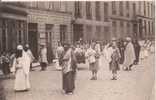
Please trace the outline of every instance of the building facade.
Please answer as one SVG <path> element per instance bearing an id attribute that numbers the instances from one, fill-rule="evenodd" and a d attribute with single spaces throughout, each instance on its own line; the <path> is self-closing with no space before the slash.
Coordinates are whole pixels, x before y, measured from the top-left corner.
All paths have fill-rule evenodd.
<path id="1" fill-rule="evenodd" d="M 149 38 L 154 38 L 154 22 L 155 18 L 154 13 L 154 1 L 105 1 L 96 1 L 88 2 L 90 1 L 82 2 L 77 1 L 72 5 L 74 5 L 74 9 L 73 10 L 75 21 L 73 33 L 75 38 L 74 39 L 74 40 L 78 40 L 80 38 L 84 38 L 84 40 L 110 40 L 111 37 L 122 38 L 129 36 L 132 37 L 136 37 L 140 39 Z"/>
<path id="2" fill-rule="evenodd" d="M 154 7 L 155 9 L 154 1 L 95 1 L 85 1 L 55 2 L 51 2 L 45 1 L 47 2 L 24 2 L 0 3 L 0 50 L 2 51 L 15 49 L 18 44 L 24 44 L 29 43 L 30 46 L 36 58 L 38 55 L 40 44 L 44 44 L 47 46 L 49 55 L 52 55 L 52 52 L 55 53 L 56 47 L 58 41 L 72 43 L 79 40 L 81 38 L 86 41 L 95 40 L 100 40 L 102 41 L 109 40 L 113 37 L 120 38 L 128 36 L 135 37 L 140 39 L 149 38 L 154 38 L 155 33 L 154 26 L 155 14 Z"/>

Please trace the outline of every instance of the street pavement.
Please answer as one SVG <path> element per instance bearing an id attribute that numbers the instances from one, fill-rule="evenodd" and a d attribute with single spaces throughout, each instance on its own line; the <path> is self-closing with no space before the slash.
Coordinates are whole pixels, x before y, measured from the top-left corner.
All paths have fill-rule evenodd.
<path id="1" fill-rule="evenodd" d="M 62 90 L 62 78 L 61 71 L 57 71 L 54 66 L 49 66 L 47 70 L 45 71 L 40 71 L 40 67 L 36 67 L 35 70 L 30 73 L 31 85 L 31 90 L 27 92 L 19 92 L 15 93 L 13 89 L 14 84 L 14 80 L 12 79 L 6 80 L 5 79 L 3 83 L 5 87 L 6 97 L 7 100 L 151 100 L 150 98 L 153 98 L 152 100 L 154 100 L 152 93 L 154 82 L 154 54 L 152 54 L 146 59 L 141 61 L 139 65 L 134 66 L 131 71 L 124 71 L 121 69 L 118 74 L 118 80 L 110 80 L 111 78 L 111 73 L 109 70 L 108 65 L 105 64 L 105 61 L 103 57 L 100 59 L 102 63 L 99 65 L 101 65 L 98 73 L 98 80 L 90 80 L 91 76 L 91 72 L 88 69 L 88 65 L 86 64 L 82 64 L 78 65 L 79 69 L 76 76 L 76 88 L 73 95 L 65 95 Z"/>

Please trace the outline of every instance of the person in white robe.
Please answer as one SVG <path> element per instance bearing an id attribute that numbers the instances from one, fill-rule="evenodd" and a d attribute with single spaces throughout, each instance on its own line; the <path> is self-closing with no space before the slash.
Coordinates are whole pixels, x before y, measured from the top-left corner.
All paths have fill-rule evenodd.
<path id="1" fill-rule="evenodd" d="M 131 70 L 132 65 L 133 66 L 135 58 L 134 46 L 133 45 L 130 37 L 128 37 L 126 38 L 127 42 L 127 45 L 125 51 L 125 59 L 123 65 L 125 68 L 124 68 L 126 71 Z"/>
<path id="2" fill-rule="evenodd" d="M 23 49 L 23 46 L 22 45 L 18 45 L 17 47 L 17 51 L 16 56 L 13 63 L 13 67 L 16 69 L 15 72 L 15 79 L 14 90 L 17 91 L 26 91 L 30 89 L 30 85 L 29 74 L 31 59 L 30 58 L 27 54 Z"/>

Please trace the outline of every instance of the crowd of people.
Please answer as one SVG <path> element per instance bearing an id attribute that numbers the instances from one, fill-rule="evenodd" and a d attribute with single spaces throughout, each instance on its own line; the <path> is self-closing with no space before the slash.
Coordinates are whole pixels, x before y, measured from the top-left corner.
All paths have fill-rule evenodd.
<path id="1" fill-rule="evenodd" d="M 121 68 L 125 71 L 131 71 L 134 65 L 135 65 L 139 64 L 140 60 L 146 59 L 149 55 L 150 53 L 154 53 L 154 44 L 152 41 L 148 40 L 138 41 L 137 39 L 133 39 L 129 37 L 128 37 L 124 39 L 120 39 L 112 38 L 110 42 L 104 43 L 97 41 L 85 42 L 81 40 L 76 42 L 75 44 L 63 43 L 58 42 L 58 46 L 57 46 L 55 58 L 53 61 L 57 65 L 57 69 L 61 70 L 62 74 L 63 89 L 66 94 L 72 94 L 75 88 L 75 80 L 78 64 L 83 63 L 88 63 L 89 65 L 89 69 L 92 73 L 91 80 L 97 80 L 98 78 L 97 74 L 99 69 L 100 63 L 103 61 L 99 59 L 102 57 L 105 58 L 107 64 L 112 74 L 112 76 L 111 80 L 117 80 L 117 73 Z M 17 46 L 17 50 L 14 52 L 9 53 L 5 52 L 2 53 L 0 57 L 0 62 L 1 68 L 5 78 L 9 78 L 11 74 L 12 75 L 15 76 L 15 81 L 14 90 L 17 91 L 28 91 L 30 88 L 29 72 L 33 70 L 32 64 L 35 60 L 35 58 L 32 53 L 30 49 L 28 44 L 24 45 L 26 46 L 19 45 Z M 45 44 L 41 44 L 41 48 L 39 53 L 39 57 L 38 61 L 40 62 L 41 70 L 41 71 L 45 71 L 46 70 L 48 65 L 47 54 L 47 48 Z"/>

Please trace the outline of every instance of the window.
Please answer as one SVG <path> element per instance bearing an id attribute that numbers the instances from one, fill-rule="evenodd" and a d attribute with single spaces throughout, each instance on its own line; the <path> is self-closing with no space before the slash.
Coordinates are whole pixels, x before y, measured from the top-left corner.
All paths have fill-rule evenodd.
<path id="1" fill-rule="evenodd" d="M 106 2 L 104 2 L 104 21 L 108 21 L 108 3 Z"/>
<path id="2" fill-rule="evenodd" d="M 101 37 L 101 26 L 96 26 L 96 34 L 95 34 L 97 39 Z"/>
<path id="3" fill-rule="evenodd" d="M 128 21 L 127 23 L 127 34 L 129 34 L 130 29 L 130 25 Z"/>
<path id="4" fill-rule="evenodd" d="M 124 31 L 124 22 L 122 21 L 120 21 L 120 31 L 123 35 Z"/>
<path id="5" fill-rule="evenodd" d="M 60 39 L 61 43 L 65 41 L 66 39 L 67 26 L 65 25 L 60 25 Z"/>
<path id="6" fill-rule="evenodd" d="M 150 16 L 150 4 L 148 3 L 147 7 L 148 5 L 148 16 Z"/>
<path id="7" fill-rule="evenodd" d="M 86 34 L 86 39 L 89 40 L 93 39 L 94 36 L 92 34 L 92 26 L 90 25 L 86 25 L 86 31 L 87 29 Z"/>
<path id="8" fill-rule="evenodd" d="M 127 15 L 125 16 L 129 17 L 129 1 L 126 1 L 126 3 Z"/>
<path id="9" fill-rule="evenodd" d="M 18 32 L 18 42 L 21 43 L 22 41 L 22 34 L 20 29 Z"/>
<path id="10" fill-rule="evenodd" d="M 112 1 L 112 14 L 115 15 L 116 13 L 116 2 L 114 1 Z"/>
<path id="11" fill-rule="evenodd" d="M 141 1 L 137 1 L 139 2 L 139 14 L 141 14 Z"/>
<path id="12" fill-rule="evenodd" d="M 88 2 L 87 0 L 86 5 L 86 18 L 88 19 L 92 19 L 92 13 L 91 6 L 91 2 Z"/>
<path id="13" fill-rule="evenodd" d="M 119 6 L 120 16 L 123 16 L 123 3 L 124 2 L 120 1 Z"/>
<path id="14" fill-rule="evenodd" d="M 81 18 L 82 17 L 81 12 L 81 7 L 82 9 L 81 4 L 79 1 L 76 1 L 75 4 L 75 17 L 77 18 Z"/>
<path id="15" fill-rule="evenodd" d="M 154 12 L 153 11 L 153 5 L 151 3 L 151 17 L 152 17 Z"/>
<path id="16" fill-rule="evenodd" d="M 7 40 L 6 35 L 6 29 L 3 29 L 2 32 L 2 50 L 5 51 L 6 49 L 7 42 L 5 41 Z"/>
<path id="17" fill-rule="evenodd" d="M 148 26 L 149 34 L 151 34 L 150 22 L 149 20 L 148 22 Z"/>
<path id="18" fill-rule="evenodd" d="M 145 36 L 147 32 L 146 25 L 146 21 L 144 19 L 144 24 Z"/>
<path id="19" fill-rule="evenodd" d="M 137 4 L 133 3 L 133 14 L 135 17 L 136 13 L 136 5 Z"/>
<path id="20" fill-rule="evenodd" d="M 48 2 L 48 9 L 52 10 L 53 8 L 54 10 L 54 2 Z"/>
<path id="21" fill-rule="evenodd" d="M 108 26 L 104 26 L 104 35 L 106 38 L 104 39 L 108 40 L 110 38 L 109 34 L 110 36 L 109 30 L 110 32 L 110 28 Z"/>
<path id="22" fill-rule="evenodd" d="M 113 33 L 115 37 L 117 35 L 115 34 L 117 30 L 116 31 L 117 24 L 116 26 L 116 21 L 113 21 L 112 23 L 113 29 Z"/>
<path id="23" fill-rule="evenodd" d="M 144 14 L 146 17 L 146 2 L 144 0 Z"/>
<path id="24" fill-rule="evenodd" d="M 54 4 L 53 5 L 53 9 L 56 11 L 60 11 L 60 10 L 61 6 L 60 8 L 61 4 L 60 3 L 62 2 L 53 2 Z"/>
<path id="25" fill-rule="evenodd" d="M 95 9 L 96 13 L 96 20 L 99 20 L 97 21 L 101 20 L 100 11 L 100 2 L 96 1 L 96 5 Z"/>

